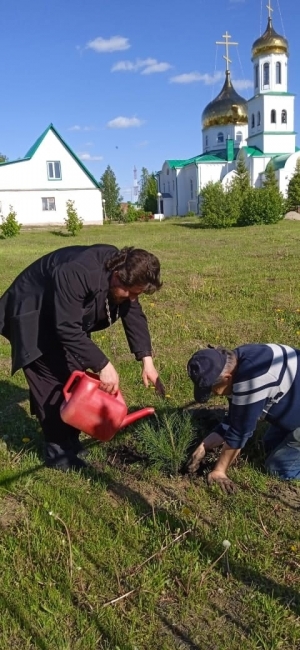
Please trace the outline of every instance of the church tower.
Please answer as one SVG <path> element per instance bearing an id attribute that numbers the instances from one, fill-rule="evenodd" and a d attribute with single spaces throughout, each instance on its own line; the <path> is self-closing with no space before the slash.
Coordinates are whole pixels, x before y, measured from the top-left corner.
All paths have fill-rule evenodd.
<path id="1" fill-rule="evenodd" d="M 225 41 L 216 43 L 226 47 L 226 55 L 222 57 L 226 60 L 225 82 L 222 89 L 216 98 L 207 105 L 202 114 L 203 153 L 225 150 L 229 149 L 227 145 L 231 144 L 232 154 L 234 148 L 239 148 L 246 145 L 246 141 L 248 130 L 247 101 L 236 92 L 231 81 L 229 66 L 230 60 L 229 55 L 229 46 L 238 44 L 228 40 L 232 37 L 227 32 L 223 37 Z"/>
<path id="2" fill-rule="evenodd" d="M 274 30 L 272 22 L 272 11 L 271 0 L 269 0 L 267 7 L 269 13 L 267 27 L 263 35 L 255 41 L 252 47 L 252 57 L 254 77 L 254 89 L 255 95 L 248 102 L 248 122 L 249 130 L 247 142 L 248 146 L 256 147 L 266 154 L 280 154 L 295 153 L 296 135 L 294 131 L 294 95 L 288 92 L 288 41 Z"/>

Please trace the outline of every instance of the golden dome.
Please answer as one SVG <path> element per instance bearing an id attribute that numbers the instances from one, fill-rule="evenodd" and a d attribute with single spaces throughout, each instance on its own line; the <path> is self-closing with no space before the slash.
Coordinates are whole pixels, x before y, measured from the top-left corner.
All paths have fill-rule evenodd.
<path id="1" fill-rule="evenodd" d="M 288 48 L 288 43 L 287 39 L 280 35 L 276 33 L 273 27 L 271 17 L 269 17 L 267 26 L 266 30 L 262 36 L 255 41 L 252 47 L 252 60 L 257 57 L 263 55 L 274 53 L 275 54 L 284 54 L 289 55 Z"/>
<path id="2" fill-rule="evenodd" d="M 205 128 L 217 125 L 225 125 L 230 124 L 243 125 L 248 123 L 247 101 L 238 94 L 233 87 L 230 78 L 230 73 L 227 69 L 225 82 L 221 91 L 217 97 L 207 105 L 202 114 L 202 127 Z"/>

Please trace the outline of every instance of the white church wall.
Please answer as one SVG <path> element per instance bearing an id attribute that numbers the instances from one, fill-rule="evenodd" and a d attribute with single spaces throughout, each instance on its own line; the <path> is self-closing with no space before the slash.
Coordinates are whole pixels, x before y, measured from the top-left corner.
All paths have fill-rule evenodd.
<path id="1" fill-rule="evenodd" d="M 178 186 L 178 215 L 183 216 L 190 211 L 197 211 L 199 187 L 198 184 L 198 166 L 193 163 L 178 170 L 177 182 Z"/>
<path id="2" fill-rule="evenodd" d="M 245 146 L 248 133 L 248 125 L 240 125 L 228 124 L 230 125 L 214 126 L 202 130 L 203 152 L 205 153 L 211 151 L 226 149 L 226 140 L 231 138 L 234 142 L 234 147 L 237 148 L 243 146 Z"/>

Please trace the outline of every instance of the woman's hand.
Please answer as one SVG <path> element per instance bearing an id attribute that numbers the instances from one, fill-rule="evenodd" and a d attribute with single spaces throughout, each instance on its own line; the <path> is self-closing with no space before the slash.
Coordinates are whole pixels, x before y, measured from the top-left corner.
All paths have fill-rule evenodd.
<path id="1" fill-rule="evenodd" d="M 149 386 L 149 381 L 154 385 L 157 393 L 158 394 L 163 397 L 165 396 L 165 390 L 164 386 L 159 377 L 157 370 L 156 371 L 151 355 L 142 359 L 143 366 L 142 373 L 143 384 L 147 387 Z"/>
<path id="2" fill-rule="evenodd" d="M 106 366 L 100 371 L 99 375 L 101 383 L 101 388 L 106 392 L 110 394 L 116 394 L 119 389 L 119 376 L 114 367 L 109 361 Z"/>

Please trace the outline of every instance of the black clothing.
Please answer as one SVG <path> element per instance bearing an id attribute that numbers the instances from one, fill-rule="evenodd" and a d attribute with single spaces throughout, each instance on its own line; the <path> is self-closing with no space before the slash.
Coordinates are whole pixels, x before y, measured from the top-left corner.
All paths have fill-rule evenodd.
<path id="1" fill-rule="evenodd" d="M 10 341 L 12 348 L 12 374 L 49 352 L 59 344 L 75 359 L 78 368 L 85 370 L 89 368 L 98 373 L 107 364 L 108 359 L 89 337 L 89 333 L 109 327 L 105 303 L 109 293 L 109 273 L 105 268 L 105 262 L 118 251 L 114 246 L 97 244 L 92 246 L 72 246 L 59 249 L 38 259 L 20 274 L 0 299 L 0 333 Z M 119 312 L 131 352 L 139 359 L 151 355 L 151 342 L 146 318 L 137 299 L 133 302 L 127 300 L 119 306 Z M 110 303 L 111 320 L 115 321 L 118 307 Z"/>
<path id="2" fill-rule="evenodd" d="M 111 322 L 115 322 L 118 308 L 130 349 L 138 360 L 151 355 L 151 342 L 146 318 L 138 301 L 127 300 L 117 306 L 109 299 L 109 286 L 110 274 L 105 267 L 106 261 L 118 251 L 114 246 L 100 244 L 92 246 L 71 246 L 57 250 L 35 261 L 18 276 L 0 300 L 0 333 L 10 341 L 12 349 L 12 374 L 22 367 L 30 389 L 30 402 L 32 411 L 39 419 L 45 438 L 45 459 L 48 466 L 60 469 L 81 468 L 86 464 L 77 457 L 79 446 L 79 431 L 63 422 L 60 417 L 60 407 L 63 400 L 62 388 L 73 370 L 78 369 L 98 372 L 106 366 L 108 359 L 90 337 L 91 332 L 109 327 L 106 303 L 108 299 Z"/>

